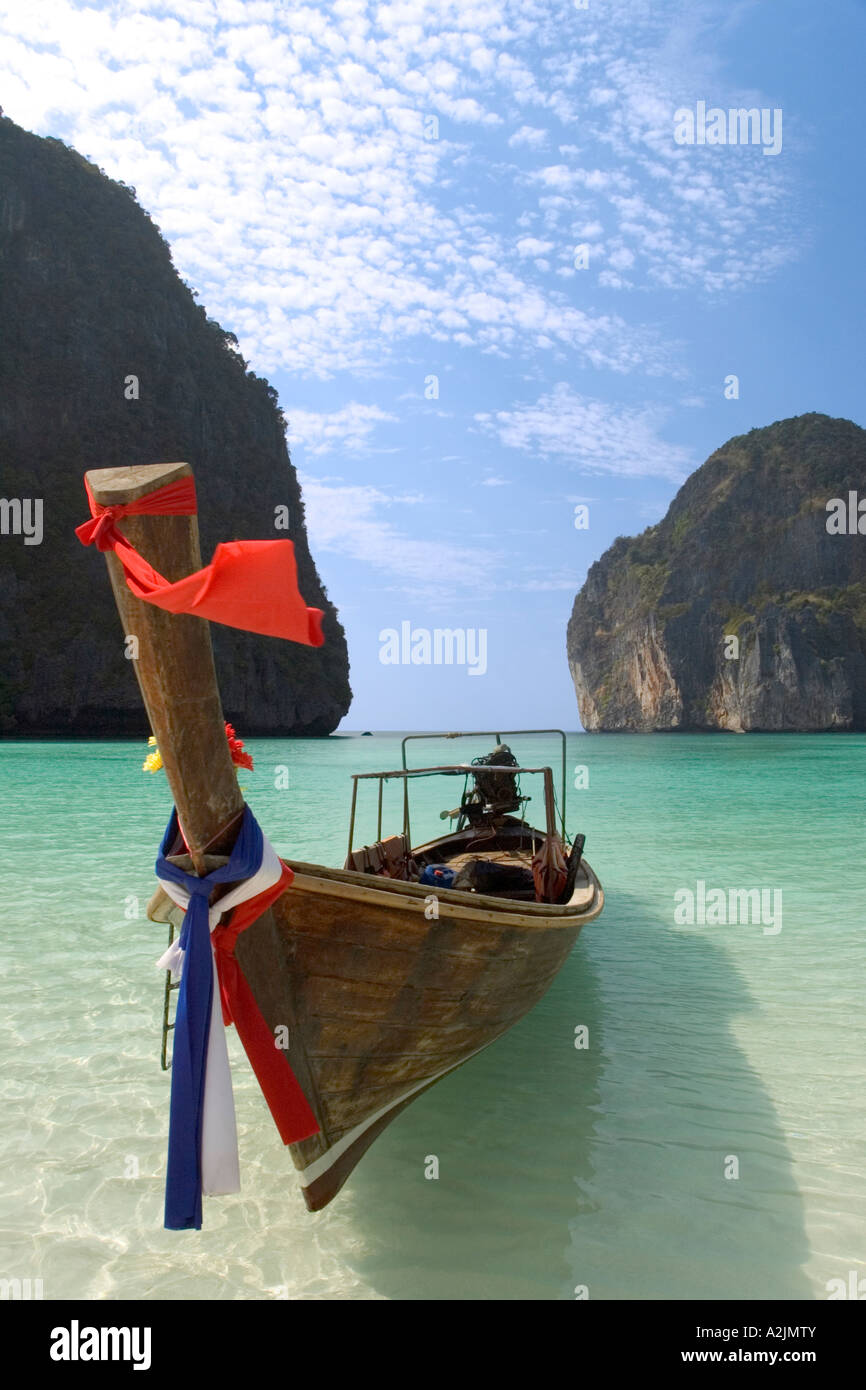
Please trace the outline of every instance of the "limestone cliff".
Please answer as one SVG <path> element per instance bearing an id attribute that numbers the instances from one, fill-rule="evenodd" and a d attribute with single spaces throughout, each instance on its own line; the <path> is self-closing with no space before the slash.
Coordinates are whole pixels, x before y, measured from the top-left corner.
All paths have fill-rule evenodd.
<path id="1" fill-rule="evenodd" d="M 582 722 L 588 731 L 752 730 L 777 731 L 866 730 L 866 534 L 853 533 L 828 531 L 830 499 L 849 501 L 851 491 L 866 500 L 866 431 L 849 421 L 808 413 L 730 440 L 685 482 L 663 521 L 633 539 L 619 538 L 591 568 L 574 604 L 566 645 Z"/>
<path id="2" fill-rule="evenodd" d="M 88 514 L 82 479 L 87 467 L 183 460 L 193 464 L 198 489 L 203 560 L 208 562 L 218 541 L 283 535 L 295 541 L 301 592 L 308 604 L 324 609 L 326 646 L 316 651 L 214 625 L 212 629 L 225 710 L 242 735 L 267 732 L 321 735 L 333 730 L 350 705 L 345 636 L 322 586 L 307 545 L 301 494 L 289 456 L 275 390 L 246 368 L 233 336 L 208 317 L 172 266 L 170 249 L 129 188 L 112 180 L 58 140 L 36 137 L 0 118 L 0 498 L 43 500 L 44 534 L 41 544 L 26 544 L 9 511 L 0 543 L 0 732 L 141 733 L 147 727 L 130 661 L 124 660 L 122 639 L 102 556 L 79 546 L 73 530 Z M 288 507 L 289 529 L 274 531 L 277 506 Z"/>

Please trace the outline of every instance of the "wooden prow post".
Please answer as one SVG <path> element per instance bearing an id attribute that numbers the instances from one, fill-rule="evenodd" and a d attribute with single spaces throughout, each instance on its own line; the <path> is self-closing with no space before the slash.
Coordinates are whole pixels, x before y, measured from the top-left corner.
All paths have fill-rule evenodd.
<path id="1" fill-rule="evenodd" d="M 228 746 L 207 620 L 192 616 L 172 614 L 136 598 L 128 589 L 120 563 L 112 552 L 105 553 L 114 594 L 126 638 L 137 638 L 137 656 L 132 660 L 196 872 L 205 873 L 204 851 L 226 853 L 233 845 L 244 803 Z M 117 526 L 152 567 L 172 583 L 201 568 L 197 516 L 156 516 L 122 517 Z M 103 506 L 127 504 L 193 473 L 186 463 L 91 470 L 86 476 L 95 500 Z"/>

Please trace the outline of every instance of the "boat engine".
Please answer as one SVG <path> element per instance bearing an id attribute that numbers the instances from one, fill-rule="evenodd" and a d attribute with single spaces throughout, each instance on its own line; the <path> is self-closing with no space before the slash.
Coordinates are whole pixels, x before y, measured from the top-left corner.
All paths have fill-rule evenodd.
<path id="1" fill-rule="evenodd" d="M 484 772 L 485 767 L 518 767 L 519 763 L 507 744 L 499 744 L 487 755 L 474 759 L 472 765 L 477 770 L 472 773 L 474 786 L 464 792 L 460 808 L 461 823 L 466 822 L 473 827 L 495 824 L 498 819 L 520 809 L 521 805 L 531 798 L 520 796 L 519 779 L 515 774 Z"/>

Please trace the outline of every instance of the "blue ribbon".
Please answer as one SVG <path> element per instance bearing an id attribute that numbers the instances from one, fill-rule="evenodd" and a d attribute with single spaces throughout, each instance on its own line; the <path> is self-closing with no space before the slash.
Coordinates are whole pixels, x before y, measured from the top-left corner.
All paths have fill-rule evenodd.
<path id="1" fill-rule="evenodd" d="M 176 809 L 172 813 L 156 863 L 156 874 L 183 887 L 190 895 L 179 940 L 184 956 L 174 1032 L 171 1077 L 170 1116 L 164 1222 L 166 1229 L 202 1229 L 201 1141 L 207 1047 L 213 1001 L 213 973 L 209 921 L 209 897 L 216 884 L 244 881 L 258 871 L 263 857 L 263 834 L 249 808 L 245 808 L 238 836 L 227 864 L 202 877 L 189 873 L 170 863 L 167 857 L 178 840 L 179 826 Z"/>

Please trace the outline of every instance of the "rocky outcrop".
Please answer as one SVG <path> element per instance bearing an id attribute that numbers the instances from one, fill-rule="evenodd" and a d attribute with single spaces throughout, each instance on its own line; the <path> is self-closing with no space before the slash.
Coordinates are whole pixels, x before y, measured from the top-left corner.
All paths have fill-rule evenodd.
<path id="1" fill-rule="evenodd" d="M 208 317 L 172 266 L 170 250 L 133 193 L 57 140 L 39 138 L 0 118 L 0 495 L 5 500 L 42 499 L 44 533 L 40 544 L 26 544 L 13 509 L 6 508 L 0 545 L 0 731 L 15 734 L 54 732 L 98 734 L 143 732 L 147 727 L 131 664 L 123 658 L 122 639 L 102 556 L 79 546 L 73 528 L 88 515 L 82 480 L 88 467 L 186 460 L 194 467 L 198 489 L 203 560 L 209 560 L 219 540 L 287 535 L 295 543 L 300 587 L 307 604 L 324 609 L 325 647 L 314 650 L 214 625 L 212 632 L 226 715 L 242 733 L 326 734 L 335 728 L 351 703 L 345 637 L 308 550 L 301 494 L 286 446 L 285 425 L 273 387 L 247 369 L 234 338 Z M 287 508 L 288 529 L 274 530 L 277 507 Z"/>
<path id="2" fill-rule="evenodd" d="M 828 529 L 828 502 L 855 494 L 866 500 L 866 432 L 851 422 L 808 413 L 732 439 L 691 476 L 675 498 L 664 520 L 635 539 L 619 538 L 591 569 L 576 599 L 568 629 L 567 649 L 582 722 L 588 731 L 757 730 L 761 731 L 866 730 L 866 535 L 856 532 L 856 499 L 852 532 Z"/>

